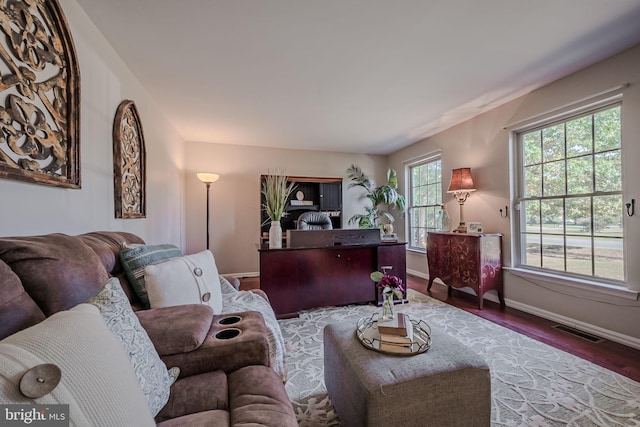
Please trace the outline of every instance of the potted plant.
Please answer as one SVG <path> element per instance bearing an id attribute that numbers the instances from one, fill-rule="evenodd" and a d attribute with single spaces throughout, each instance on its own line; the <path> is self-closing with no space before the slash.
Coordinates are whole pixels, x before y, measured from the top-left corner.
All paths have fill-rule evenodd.
<path id="1" fill-rule="evenodd" d="M 269 249 L 282 248 L 282 230 L 280 221 L 284 215 L 286 204 L 295 187 L 294 183 L 289 183 L 287 175 L 279 174 L 270 174 L 265 177 L 262 186 L 262 193 L 264 197 L 264 202 L 263 206 L 271 223 L 269 234 Z"/>
<path id="2" fill-rule="evenodd" d="M 347 170 L 347 176 L 351 181 L 348 188 L 357 187 L 363 187 L 366 191 L 365 197 L 371 202 L 370 206 L 365 207 L 365 213 L 352 216 L 349 220 L 349 224 L 356 223 L 359 228 L 377 228 L 387 224 L 393 223 L 395 219 L 393 215 L 388 211 L 380 209 L 384 205 L 392 207 L 400 214 L 404 214 L 406 207 L 406 201 L 403 195 L 398 192 L 397 176 L 395 170 L 388 169 L 386 175 L 386 183 L 380 187 L 376 187 L 373 181 L 366 175 L 362 172 L 361 168 L 356 165 L 351 165 Z"/>

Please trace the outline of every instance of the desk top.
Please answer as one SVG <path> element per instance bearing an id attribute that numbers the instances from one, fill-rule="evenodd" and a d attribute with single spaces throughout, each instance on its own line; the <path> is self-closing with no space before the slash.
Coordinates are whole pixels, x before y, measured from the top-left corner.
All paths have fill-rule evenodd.
<path id="1" fill-rule="evenodd" d="M 403 246 L 407 244 L 407 242 L 381 242 L 377 243 L 353 244 L 343 244 L 327 245 L 321 246 L 321 245 L 298 247 L 292 248 L 286 247 L 279 249 L 271 249 L 268 247 L 268 243 L 263 243 L 258 250 L 260 252 L 283 251 L 296 251 L 301 250 L 324 249 L 351 249 L 366 248 L 368 247 L 373 248 L 391 246 Z"/>

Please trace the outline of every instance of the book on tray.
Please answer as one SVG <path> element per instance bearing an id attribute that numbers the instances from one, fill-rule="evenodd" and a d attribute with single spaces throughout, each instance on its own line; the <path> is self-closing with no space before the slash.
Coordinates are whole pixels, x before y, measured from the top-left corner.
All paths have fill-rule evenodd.
<path id="1" fill-rule="evenodd" d="M 403 345 L 404 344 L 411 344 L 413 341 L 413 331 L 411 330 L 404 336 L 396 335 L 392 334 L 380 333 L 380 338 L 381 342 L 385 342 L 386 343 Z"/>
<path id="2" fill-rule="evenodd" d="M 404 313 L 398 313 L 393 319 L 386 321 L 378 320 L 378 330 L 382 335 L 382 333 L 394 335 L 405 336 L 407 335 L 409 331 L 412 331 L 413 327 L 410 321 L 409 316 Z"/>
<path id="3" fill-rule="evenodd" d="M 381 350 L 383 345 L 404 346 L 410 346 L 413 341 L 413 327 L 408 316 L 403 313 L 399 313 L 393 320 L 386 322 L 378 322 L 378 331 L 380 336 L 381 346 Z"/>
<path id="4" fill-rule="evenodd" d="M 394 353 L 412 353 L 412 351 L 411 344 L 402 345 L 398 344 L 387 343 L 381 340 L 379 349 L 383 351 Z"/>

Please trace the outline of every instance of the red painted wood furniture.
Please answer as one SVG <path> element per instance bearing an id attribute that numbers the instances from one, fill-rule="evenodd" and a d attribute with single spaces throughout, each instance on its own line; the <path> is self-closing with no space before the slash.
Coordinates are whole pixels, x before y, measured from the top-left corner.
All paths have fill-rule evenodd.
<path id="1" fill-rule="evenodd" d="M 501 247 L 501 234 L 476 234 L 437 232 L 429 232 L 427 238 L 427 256 L 429 272 L 428 290 L 430 290 L 435 278 L 442 280 L 448 287 L 448 295 L 452 295 L 452 288 L 459 288 L 470 287 L 477 294 L 479 310 L 483 308 L 483 294 L 490 290 L 496 290 L 501 306 L 504 306 Z"/>
<path id="2" fill-rule="evenodd" d="M 260 249 L 260 287 L 268 296 L 278 318 L 296 317 L 299 311 L 316 307 L 374 302 L 378 300 L 377 288 L 369 276 L 373 271 L 380 270 L 383 265 L 393 267 L 389 272 L 401 278 L 406 284 L 406 258 L 405 243 L 377 243 L 373 244 L 335 246 L 308 248 Z"/>

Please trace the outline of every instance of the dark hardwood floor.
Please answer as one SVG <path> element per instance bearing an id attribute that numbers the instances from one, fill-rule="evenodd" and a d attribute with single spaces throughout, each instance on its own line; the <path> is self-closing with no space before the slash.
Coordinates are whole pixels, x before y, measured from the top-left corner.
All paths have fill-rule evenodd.
<path id="1" fill-rule="evenodd" d="M 477 299 L 473 296 L 466 293 L 454 291 L 452 297 L 448 297 L 446 287 L 434 282 L 431 292 L 427 291 L 427 280 L 413 276 L 408 276 L 408 287 L 500 325 L 592 362 L 632 379 L 640 382 L 640 351 L 605 339 L 599 342 L 593 342 L 554 328 L 557 323 L 510 308 L 501 309 L 499 305 L 485 299 L 483 311 L 477 308 Z M 259 288 L 259 278 L 243 278 L 241 282 L 241 289 L 248 289 Z"/>
<path id="2" fill-rule="evenodd" d="M 446 287 L 435 282 L 432 287 L 431 292 L 427 291 L 427 280 L 413 276 L 408 276 L 408 287 L 500 325 L 584 359 L 640 382 L 640 351 L 608 340 L 593 342 L 554 328 L 557 323 L 509 307 L 502 309 L 498 304 L 485 299 L 483 311 L 477 308 L 477 298 L 467 293 L 454 291 L 452 297 L 448 297 Z"/>

